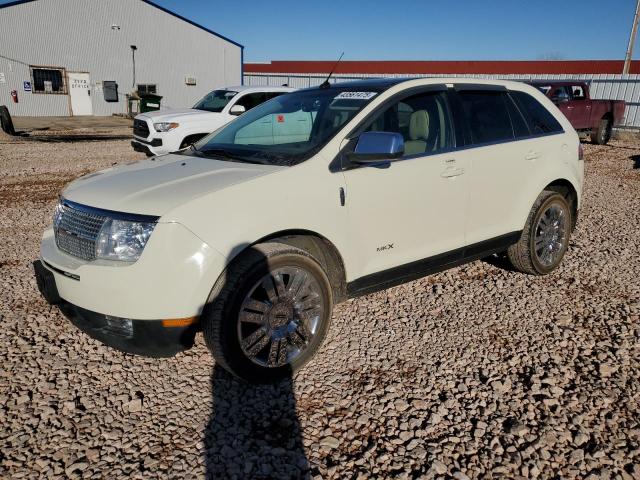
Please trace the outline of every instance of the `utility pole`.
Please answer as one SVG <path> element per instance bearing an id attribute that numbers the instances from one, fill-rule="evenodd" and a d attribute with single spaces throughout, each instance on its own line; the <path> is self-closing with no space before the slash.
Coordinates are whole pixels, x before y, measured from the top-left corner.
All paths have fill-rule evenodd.
<path id="1" fill-rule="evenodd" d="M 132 88 L 135 88 L 136 80 L 136 75 L 135 56 L 135 52 L 137 48 L 134 44 L 130 46 L 132 52 L 133 72 L 133 79 Z"/>
<path id="2" fill-rule="evenodd" d="M 633 22 L 624 64 L 623 70 L 623 74 L 629 74 L 634 46 L 638 27 L 638 23 L 640 15 L 640 0 L 638 0 L 636 6 Z"/>

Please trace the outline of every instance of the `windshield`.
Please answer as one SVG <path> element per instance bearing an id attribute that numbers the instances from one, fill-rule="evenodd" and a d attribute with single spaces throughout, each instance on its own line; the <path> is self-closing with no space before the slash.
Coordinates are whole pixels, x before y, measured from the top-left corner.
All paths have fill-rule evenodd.
<path id="1" fill-rule="evenodd" d="M 194 154 L 209 155 L 231 160 L 274 165 L 293 165 L 304 161 L 316 152 L 377 95 L 377 91 L 358 91 L 336 88 L 318 89 L 295 92 L 280 96 L 254 108 L 226 126 L 204 138 L 195 145 Z"/>
<path id="2" fill-rule="evenodd" d="M 198 102 L 194 105 L 193 109 L 203 110 L 211 112 L 221 112 L 229 102 L 238 92 L 226 90 L 214 90 L 206 95 Z"/>

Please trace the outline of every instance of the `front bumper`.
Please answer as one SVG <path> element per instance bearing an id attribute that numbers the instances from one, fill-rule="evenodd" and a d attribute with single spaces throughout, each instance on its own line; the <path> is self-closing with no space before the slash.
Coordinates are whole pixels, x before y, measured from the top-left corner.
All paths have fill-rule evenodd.
<path id="1" fill-rule="evenodd" d="M 134 150 L 145 153 L 150 156 L 166 153 L 166 148 L 163 148 L 164 142 L 162 138 L 143 139 L 139 137 L 135 136 L 131 142 L 131 144 Z"/>
<path id="2" fill-rule="evenodd" d="M 42 261 L 37 261 L 33 264 L 39 290 L 43 296 L 50 304 L 57 305 L 66 317 L 78 328 L 93 338 L 109 346 L 128 353 L 152 357 L 165 357 L 172 356 L 193 346 L 195 335 L 199 328 L 199 323 L 196 316 L 192 321 L 174 322 L 163 320 L 138 320 L 115 317 L 94 312 L 69 303 L 59 296 L 53 272 L 43 265 Z"/>
<path id="3" fill-rule="evenodd" d="M 86 261 L 69 255 L 57 249 L 53 229 L 44 231 L 41 247 L 41 259 L 47 269 L 54 275 L 59 297 L 86 310 L 116 317 L 143 320 L 192 318 L 200 315 L 212 287 L 224 268 L 226 262 L 222 256 L 187 229 L 178 223 L 158 223 L 141 256 L 136 262 L 130 264 L 103 260 Z"/>
<path id="4" fill-rule="evenodd" d="M 148 146 L 144 144 L 137 141 L 131 141 L 131 145 L 134 150 L 138 152 L 144 153 L 148 156 L 153 156 L 154 154 Z"/>
<path id="5" fill-rule="evenodd" d="M 143 148 L 146 154 L 147 150 L 153 155 L 162 155 L 174 152 L 180 149 L 180 147 L 183 136 L 180 129 L 176 129 L 166 132 L 160 132 L 152 131 L 148 137 L 141 137 L 137 135 L 133 135 L 131 146 L 137 151 Z"/>

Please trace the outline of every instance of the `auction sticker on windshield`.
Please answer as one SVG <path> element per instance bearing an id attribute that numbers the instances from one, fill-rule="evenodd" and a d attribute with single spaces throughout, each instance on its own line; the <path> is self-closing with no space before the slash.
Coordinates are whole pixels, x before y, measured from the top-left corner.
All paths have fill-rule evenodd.
<path id="1" fill-rule="evenodd" d="M 335 99 L 349 99 L 364 100 L 368 100 L 374 97 L 378 92 L 368 92 L 348 91 L 344 91 L 335 97 Z"/>

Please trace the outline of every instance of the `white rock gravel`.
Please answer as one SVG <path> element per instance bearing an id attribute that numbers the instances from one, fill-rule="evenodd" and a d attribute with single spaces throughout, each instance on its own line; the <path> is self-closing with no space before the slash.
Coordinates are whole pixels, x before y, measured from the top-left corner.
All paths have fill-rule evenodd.
<path id="1" fill-rule="evenodd" d="M 640 168 L 640 141 L 618 141 L 607 147 L 586 146 L 587 187 L 579 223 L 562 268 L 548 277 L 530 277 L 505 269 L 503 261 L 478 262 L 337 306 L 330 333 L 318 356 L 292 380 L 275 386 L 251 386 L 240 384 L 215 367 L 201 339 L 193 350 L 170 359 L 154 360 L 118 353 L 80 333 L 56 310 L 39 298 L 30 264 L 38 255 L 40 233 L 49 223 L 57 194 L 64 184 L 81 173 L 141 158 L 125 140 L 57 143 L 0 138 L 0 478 L 190 478 L 208 475 L 213 478 L 581 478 L 640 479 L 640 280 Z"/>

